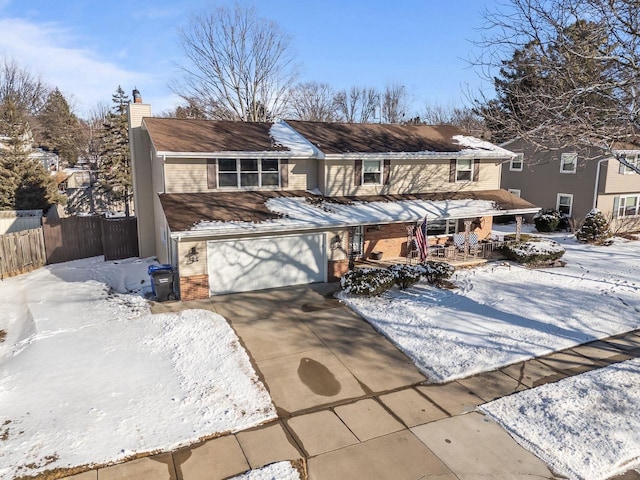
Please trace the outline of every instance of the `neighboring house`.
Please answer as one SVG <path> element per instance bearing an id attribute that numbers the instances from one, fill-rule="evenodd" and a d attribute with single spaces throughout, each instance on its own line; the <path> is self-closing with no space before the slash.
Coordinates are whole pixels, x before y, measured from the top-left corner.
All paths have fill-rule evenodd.
<path id="1" fill-rule="evenodd" d="M 406 256 L 411 229 L 427 215 L 429 241 L 440 242 L 457 232 L 473 232 L 481 239 L 489 236 L 494 215 L 535 213 L 539 208 L 500 189 L 500 165 L 512 156 L 511 152 L 465 134 L 453 126 L 412 126 L 299 122 L 252 123 L 153 118 L 149 104 L 132 103 L 129 114 L 134 194 L 141 257 L 156 255 L 161 263 L 170 263 L 178 270 L 180 297 L 185 300 L 226 293 L 333 280 L 347 272 L 350 260 L 379 252 L 386 258 Z"/>
<path id="2" fill-rule="evenodd" d="M 626 146 L 615 150 L 613 154 L 603 155 L 601 150 L 595 148 L 585 149 L 541 150 L 535 148 L 523 140 L 514 140 L 501 145 L 517 154 L 502 167 L 502 187 L 543 208 L 558 209 L 564 216 L 581 221 L 592 208 L 597 208 L 613 220 L 613 228 L 638 230 L 640 226 L 640 175 L 632 168 L 621 163 L 615 155 L 621 156 L 631 165 L 640 166 L 640 146 Z"/>

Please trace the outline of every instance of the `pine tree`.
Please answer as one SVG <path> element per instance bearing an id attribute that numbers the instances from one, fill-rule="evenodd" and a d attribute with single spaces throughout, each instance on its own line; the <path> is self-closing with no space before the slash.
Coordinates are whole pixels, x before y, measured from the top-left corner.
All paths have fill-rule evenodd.
<path id="1" fill-rule="evenodd" d="M 610 225 L 605 216 L 598 209 L 594 209 L 588 213 L 580 229 L 576 233 L 576 237 L 580 242 L 589 243 L 601 244 L 606 243 L 607 239 L 611 237 Z"/>
<path id="2" fill-rule="evenodd" d="M 18 107 L 16 102 L 8 98 L 0 108 L 0 133 L 2 137 L 2 146 L 0 150 L 0 203 L 0 208 L 21 210 L 30 209 L 41 209 L 45 210 L 52 204 L 57 202 L 61 199 L 54 179 L 39 161 L 29 157 L 32 152 L 31 136 L 25 112 Z"/>
<path id="3" fill-rule="evenodd" d="M 131 166 L 128 135 L 128 125 L 127 106 L 130 100 L 119 85 L 116 92 L 112 97 L 113 105 L 105 120 L 101 138 L 100 166 L 99 171 L 99 185 L 102 191 L 107 194 L 115 201 L 124 201 L 125 216 L 130 216 L 129 206 L 132 190 Z"/>
<path id="4" fill-rule="evenodd" d="M 63 163 L 74 166 L 87 142 L 84 131 L 78 118 L 72 112 L 64 95 L 56 88 L 48 95 L 47 100 L 42 110 L 38 115 L 39 128 L 38 141 L 42 147 L 57 154 Z"/>

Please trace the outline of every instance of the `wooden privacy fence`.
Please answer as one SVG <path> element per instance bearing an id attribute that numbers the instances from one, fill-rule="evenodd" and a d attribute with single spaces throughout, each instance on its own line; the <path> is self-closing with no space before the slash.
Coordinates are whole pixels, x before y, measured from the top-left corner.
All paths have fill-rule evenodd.
<path id="1" fill-rule="evenodd" d="M 36 228 L 8 234 L 0 235 L 0 278 L 8 277 L 31 271 L 45 265 L 46 256 L 42 228 Z"/>
<path id="2" fill-rule="evenodd" d="M 139 256 L 137 237 L 137 223 L 135 217 L 123 218 L 106 218 L 94 216 L 86 217 L 71 217 L 59 219 L 44 218 L 43 229 L 47 264 L 56 263 L 101 255 L 105 255 L 105 260 L 113 260 Z"/>

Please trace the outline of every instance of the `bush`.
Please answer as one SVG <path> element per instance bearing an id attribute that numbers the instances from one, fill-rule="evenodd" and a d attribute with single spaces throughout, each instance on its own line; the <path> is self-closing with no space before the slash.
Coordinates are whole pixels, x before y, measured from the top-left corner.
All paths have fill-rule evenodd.
<path id="1" fill-rule="evenodd" d="M 506 245 L 503 249 L 504 254 L 510 259 L 522 264 L 533 265 L 549 264 L 561 258 L 564 254 L 565 250 L 561 245 L 554 241 L 545 239 L 531 239 L 531 240 L 513 245 Z"/>
<path id="2" fill-rule="evenodd" d="M 556 210 L 552 209 L 544 209 L 534 216 L 533 220 L 537 231 L 540 232 L 554 232 L 558 227 L 561 221 L 562 217 L 560 213 Z"/>
<path id="3" fill-rule="evenodd" d="M 438 285 L 452 276 L 455 270 L 453 266 L 447 263 L 438 261 L 429 260 L 429 261 L 424 262 L 420 265 L 424 270 L 423 275 L 429 283 Z"/>
<path id="4" fill-rule="evenodd" d="M 342 277 L 340 281 L 342 290 L 348 293 L 356 295 L 371 296 L 378 295 L 384 292 L 393 286 L 395 282 L 395 276 L 390 270 L 378 268 L 369 269 L 368 267 L 363 269 L 355 269 L 348 272 Z"/>
<path id="5" fill-rule="evenodd" d="M 576 239 L 581 242 L 586 243 L 592 243 L 600 245 L 607 243 L 607 241 L 612 235 L 609 222 L 605 216 L 598 209 L 593 209 L 586 216 L 581 227 L 576 233 Z"/>
<path id="6" fill-rule="evenodd" d="M 424 272 L 424 268 L 420 265 L 405 265 L 397 264 L 389 267 L 389 270 L 393 275 L 395 279 L 395 283 L 399 288 L 403 290 L 412 286 L 419 281 Z"/>

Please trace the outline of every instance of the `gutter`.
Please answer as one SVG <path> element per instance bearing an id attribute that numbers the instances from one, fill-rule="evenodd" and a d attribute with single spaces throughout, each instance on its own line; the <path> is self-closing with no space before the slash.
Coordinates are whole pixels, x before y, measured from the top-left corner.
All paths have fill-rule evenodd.
<path id="1" fill-rule="evenodd" d="M 599 185 L 599 179 L 601 171 L 601 168 L 602 162 L 610 160 L 610 158 L 603 158 L 598 161 L 597 166 L 596 176 L 594 189 L 592 210 L 593 209 L 595 209 L 597 205 L 597 201 Z"/>

